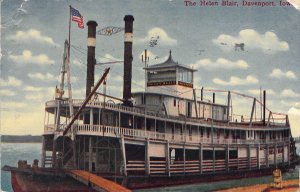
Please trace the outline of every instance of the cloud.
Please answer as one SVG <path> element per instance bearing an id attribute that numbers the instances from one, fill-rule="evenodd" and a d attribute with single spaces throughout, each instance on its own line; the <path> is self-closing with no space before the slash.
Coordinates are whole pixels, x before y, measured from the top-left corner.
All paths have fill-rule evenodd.
<path id="1" fill-rule="evenodd" d="M 245 49 L 258 49 L 263 51 L 266 53 L 275 53 L 281 51 L 288 51 L 289 49 L 289 44 L 285 41 L 281 41 L 274 32 L 268 31 L 263 34 L 261 34 L 256 31 L 252 29 L 245 29 L 240 31 L 238 36 L 235 37 L 230 35 L 224 34 L 219 35 L 217 39 L 213 39 L 213 43 L 214 43 L 225 50 L 230 51 L 230 50 L 234 50 L 234 45 L 237 43 L 244 43 L 245 45 Z"/>
<path id="2" fill-rule="evenodd" d="M 32 43 L 32 41 L 34 41 L 51 45 L 58 46 L 59 46 L 58 44 L 54 43 L 53 39 L 50 37 L 41 35 L 41 32 L 35 29 L 31 29 L 27 31 L 17 31 L 16 34 L 8 36 L 9 37 L 6 39 L 12 40 L 18 42 L 27 42 Z"/>
<path id="3" fill-rule="evenodd" d="M 160 57 L 157 55 L 148 50 L 147 51 L 147 58 L 149 58 L 149 62 L 146 63 L 151 65 L 154 64 L 158 64 L 164 62 L 168 59 L 169 55 L 161 57 Z M 144 51 L 140 53 L 139 56 L 140 60 L 142 58 L 142 54 L 143 56 L 145 55 Z"/>
<path id="4" fill-rule="evenodd" d="M 300 97 L 300 94 L 295 92 L 291 89 L 284 89 L 281 93 L 282 96 L 286 97 L 290 97 L 295 98 L 296 97 Z"/>
<path id="5" fill-rule="evenodd" d="M 276 78 L 280 78 L 278 79 L 282 78 L 295 79 L 297 79 L 297 77 L 293 71 L 290 71 L 284 72 L 280 69 L 276 68 L 268 75 L 271 77 Z"/>
<path id="6" fill-rule="evenodd" d="M 9 90 L 3 89 L 1 90 L 0 91 L 0 95 L 3 96 L 14 96 L 15 94 L 15 92 Z"/>
<path id="7" fill-rule="evenodd" d="M 25 108 L 27 105 L 26 103 L 18 102 L 2 102 L 1 104 L 2 106 L 0 107 L 7 109 L 12 109 L 19 108 L 17 109 L 21 108 Z"/>
<path id="8" fill-rule="evenodd" d="M 30 86 L 26 86 L 22 89 L 25 91 L 34 92 L 42 91 L 44 89 L 41 87 L 36 87 Z"/>
<path id="9" fill-rule="evenodd" d="M 243 60 L 231 61 L 224 58 L 219 58 L 215 61 L 211 61 L 210 59 L 206 58 L 207 59 L 202 59 L 198 61 L 194 64 L 191 65 L 195 68 L 199 68 L 201 67 L 205 69 L 242 69 L 247 69 L 249 66 L 247 62 Z"/>
<path id="10" fill-rule="evenodd" d="M 43 73 L 30 73 L 29 72 L 28 77 L 35 80 L 48 81 L 55 81 L 56 79 L 57 78 L 53 75 L 49 73 L 41 74 Z"/>
<path id="11" fill-rule="evenodd" d="M 242 79 L 238 77 L 234 76 L 230 77 L 229 81 L 225 81 L 221 79 L 217 78 L 214 78 L 213 81 L 215 84 L 221 85 L 232 86 L 243 85 L 252 84 L 256 84 L 258 83 L 258 79 L 255 77 L 251 75 L 249 75 L 244 79 Z"/>
<path id="12" fill-rule="evenodd" d="M 257 89 L 251 89 L 249 90 L 248 91 L 248 92 L 254 95 L 260 95 L 260 91 L 263 95 L 263 90 Z M 267 89 L 266 92 L 267 95 L 275 95 L 275 94 L 274 90 L 270 89 Z"/>
<path id="13" fill-rule="evenodd" d="M 152 37 L 153 38 L 157 39 L 157 44 L 160 45 L 177 45 L 177 40 L 170 37 L 169 36 L 166 31 L 161 28 L 157 27 L 151 28 L 148 32 L 147 36 L 143 38 L 139 39 L 137 39 L 137 43 L 149 43 Z"/>
<path id="14" fill-rule="evenodd" d="M 54 60 L 49 59 L 48 55 L 42 54 L 35 56 L 33 56 L 31 51 L 27 50 L 24 50 L 21 55 L 9 55 L 9 58 L 13 61 L 17 63 L 32 64 L 41 64 L 39 65 L 48 64 L 53 64 L 55 63 Z"/>
<path id="15" fill-rule="evenodd" d="M 82 61 L 78 59 L 73 59 L 75 60 L 72 60 L 71 64 L 73 64 L 77 66 L 83 66 L 83 62 Z"/>
<path id="16" fill-rule="evenodd" d="M 38 87 L 26 86 L 23 90 L 28 92 L 25 95 L 25 99 L 28 100 L 38 103 L 43 103 L 47 100 L 49 100 L 54 97 L 55 92 L 55 88 L 53 87 Z M 65 90 L 65 95 L 67 94 L 67 90 Z"/>
<path id="17" fill-rule="evenodd" d="M 118 61 L 122 61 L 123 59 L 116 58 L 113 56 L 109 54 L 105 54 L 104 56 L 98 58 L 98 64 L 99 62 L 102 63 L 113 62 Z"/>
<path id="18" fill-rule="evenodd" d="M 0 81 L 0 87 L 18 87 L 22 85 L 22 81 L 12 76 L 8 76 L 7 80 L 5 80 L 1 78 Z"/>

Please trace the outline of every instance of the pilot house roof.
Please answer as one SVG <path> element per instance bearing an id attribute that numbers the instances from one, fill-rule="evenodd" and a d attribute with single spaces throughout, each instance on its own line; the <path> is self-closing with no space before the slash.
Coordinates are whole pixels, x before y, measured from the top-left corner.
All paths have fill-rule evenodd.
<path id="1" fill-rule="evenodd" d="M 191 71 L 198 71 L 186 65 L 180 64 L 179 63 L 174 61 L 172 57 L 172 53 L 170 49 L 170 53 L 168 58 L 165 62 L 158 64 L 152 65 L 146 68 L 146 70 L 153 70 L 160 69 L 177 68 L 181 68 Z"/>

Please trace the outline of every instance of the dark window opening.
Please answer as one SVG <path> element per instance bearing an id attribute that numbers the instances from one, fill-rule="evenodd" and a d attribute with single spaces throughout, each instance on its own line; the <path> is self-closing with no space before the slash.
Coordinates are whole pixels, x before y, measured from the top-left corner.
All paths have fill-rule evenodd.
<path id="1" fill-rule="evenodd" d="M 186 159 L 187 161 L 198 160 L 199 160 L 199 150 L 190 150 L 186 149 L 185 153 Z"/>
<path id="2" fill-rule="evenodd" d="M 211 150 L 203 150 L 203 160 L 213 160 L 213 151 Z"/>
<path id="3" fill-rule="evenodd" d="M 229 150 L 229 159 L 237 159 L 238 158 L 238 154 L 237 150 Z"/>
<path id="4" fill-rule="evenodd" d="M 226 151 L 224 150 L 216 150 L 215 153 L 215 160 L 225 160 L 226 158 Z"/>
<path id="5" fill-rule="evenodd" d="M 174 99 L 174 105 L 176 108 L 176 99 Z"/>

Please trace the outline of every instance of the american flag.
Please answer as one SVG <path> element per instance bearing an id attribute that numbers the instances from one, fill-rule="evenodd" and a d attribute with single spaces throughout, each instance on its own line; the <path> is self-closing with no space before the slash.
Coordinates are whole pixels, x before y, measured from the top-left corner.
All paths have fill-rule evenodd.
<path id="1" fill-rule="evenodd" d="M 83 18 L 79 12 L 79 11 L 73 8 L 73 7 L 69 7 L 71 8 L 71 13 L 72 21 L 78 22 L 77 23 L 79 28 L 84 28 Z"/>

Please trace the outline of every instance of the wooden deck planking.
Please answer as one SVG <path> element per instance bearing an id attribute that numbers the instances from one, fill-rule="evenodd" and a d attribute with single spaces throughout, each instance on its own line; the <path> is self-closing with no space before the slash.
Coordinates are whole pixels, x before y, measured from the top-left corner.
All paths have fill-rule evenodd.
<path id="1" fill-rule="evenodd" d="M 79 177 L 79 179 L 77 180 L 81 181 L 83 180 L 101 189 L 102 190 L 112 192 L 130 192 L 132 191 L 116 183 L 106 179 L 102 177 L 86 171 L 80 170 L 66 170 L 66 174 L 67 173 L 75 179 Z"/>

